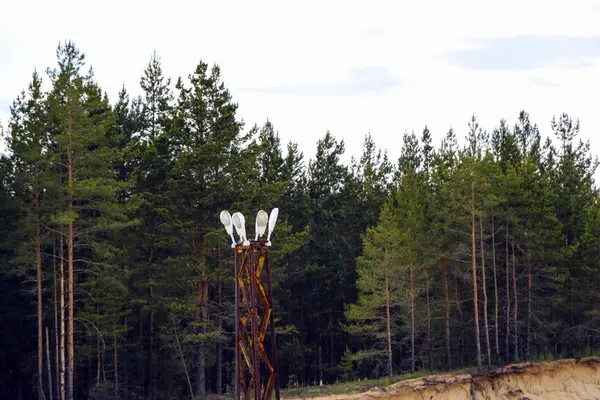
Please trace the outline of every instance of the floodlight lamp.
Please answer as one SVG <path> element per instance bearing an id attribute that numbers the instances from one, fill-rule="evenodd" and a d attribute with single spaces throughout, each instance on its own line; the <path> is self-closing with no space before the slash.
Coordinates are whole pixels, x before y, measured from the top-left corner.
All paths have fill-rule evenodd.
<path id="1" fill-rule="evenodd" d="M 235 246 L 235 239 L 233 233 L 233 223 L 232 218 L 228 211 L 225 210 L 220 213 L 220 220 L 221 222 L 224 226 L 228 234 L 231 238 L 232 239 L 232 243 L 231 247 L 234 248 Z"/>
<path id="2" fill-rule="evenodd" d="M 220 220 L 221 222 L 224 226 L 228 234 L 232 234 L 233 232 L 233 224 L 231 216 L 228 211 L 225 210 L 220 213 Z"/>
<path id="3" fill-rule="evenodd" d="M 232 215 L 233 224 L 240 238 L 244 245 L 249 245 L 249 242 L 247 241 L 245 229 L 245 220 L 244 215 L 239 212 L 237 212 Z"/>
<path id="4" fill-rule="evenodd" d="M 255 240 L 256 240 L 264 234 L 267 227 L 269 215 L 263 210 L 261 210 L 257 213 L 255 226 L 256 232 L 256 236 Z"/>
<path id="5" fill-rule="evenodd" d="M 270 238 L 275 226 L 278 216 L 279 209 L 278 208 L 274 208 L 271 212 L 269 216 L 268 230 L 267 241 L 267 246 L 271 246 Z"/>

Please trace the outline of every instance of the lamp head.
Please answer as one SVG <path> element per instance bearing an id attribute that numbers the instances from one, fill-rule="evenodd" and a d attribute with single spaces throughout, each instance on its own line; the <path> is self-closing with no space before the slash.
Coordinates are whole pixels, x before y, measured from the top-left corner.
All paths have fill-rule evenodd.
<path id="1" fill-rule="evenodd" d="M 269 216 L 268 230 L 267 241 L 267 246 L 271 246 L 270 238 L 275 226 L 278 216 L 279 209 L 278 208 L 274 208 L 271 212 Z"/>
<path id="2" fill-rule="evenodd" d="M 245 219 L 243 215 L 239 212 L 237 212 L 233 214 L 232 218 L 233 226 L 235 227 L 236 231 L 242 240 L 243 240 L 244 235 L 245 231 Z"/>
<path id="3" fill-rule="evenodd" d="M 247 240 L 245 228 L 245 220 L 244 215 L 239 212 L 237 212 L 232 215 L 233 224 L 240 238 L 244 245 L 249 245 L 249 241 Z"/>
<path id="4" fill-rule="evenodd" d="M 260 210 L 257 215 L 256 218 L 256 231 L 257 239 L 265 233 L 267 226 L 269 217 L 267 213 L 263 210 Z"/>
<path id="5" fill-rule="evenodd" d="M 233 223 L 232 218 L 229 212 L 225 210 L 220 213 L 220 220 L 221 222 L 224 226 L 226 230 L 228 235 L 231 235 L 233 232 Z"/>

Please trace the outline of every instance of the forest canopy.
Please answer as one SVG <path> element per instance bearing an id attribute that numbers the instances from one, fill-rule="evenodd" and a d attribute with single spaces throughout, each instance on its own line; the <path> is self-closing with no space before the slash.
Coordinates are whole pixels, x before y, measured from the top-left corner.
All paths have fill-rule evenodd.
<path id="1" fill-rule="evenodd" d="M 413 373 L 505 364 L 518 361 L 589 355 L 600 351 L 600 202 L 593 178 L 599 161 L 581 139 L 579 121 L 564 113 L 551 119 L 546 137 L 525 111 L 517 113 L 513 127 L 504 119 L 486 131 L 473 114 L 463 134 L 451 129 L 435 144 L 430 131 L 404 133 L 400 157 L 392 161 L 367 133 L 361 154 L 344 163 L 345 143 L 328 131 L 317 141 L 315 157 L 307 161 L 295 142 L 283 143 L 272 122 L 245 127 L 218 67 L 201 61 L 187 77 L 174 81 L 163 74 L 160 57 L 154 54 L 140 76 L 140 96 L 131 96 L 124 86 L 111 103 L 76 45 L 69 41 L 58 45 L 56 63 L 43 74 L 34 72 L 12 104 L 3 137 L 8 151 L 0 157 L 0 386 L 0 397 L 8 399 L 183 399 L 234 391 L 234 320 L 233 255 L 219 217 L 220 210 L 242 211 L 250 228 L 258 210 L 281 209 L 271 252 L 280 380 L 282 388 Z"/>

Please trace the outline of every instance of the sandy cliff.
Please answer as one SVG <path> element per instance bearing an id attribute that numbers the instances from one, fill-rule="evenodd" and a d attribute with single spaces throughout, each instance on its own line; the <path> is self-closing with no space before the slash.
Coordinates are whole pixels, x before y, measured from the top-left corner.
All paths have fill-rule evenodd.
<path id="1" fill-rule="evenodd" d="M 600 399 L 600 357 L 590 357 L 590 358 L 562 360 L 543 363 L 525 363 L 509 365 L 480 375 L 458 374 L 435 375 L 399 382 L 390 386 L 355 395 L 341 396 L 340 395 L 324 397 L 323 400 L 399 400 L 403 399 L 434 400 L 483 399 L 488 400 L 521 399 L 542 400 Z"/>

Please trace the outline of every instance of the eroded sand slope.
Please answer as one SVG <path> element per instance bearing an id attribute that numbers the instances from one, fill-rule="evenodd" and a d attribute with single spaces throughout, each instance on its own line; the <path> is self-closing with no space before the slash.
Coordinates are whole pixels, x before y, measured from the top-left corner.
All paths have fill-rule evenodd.
<path id="1" fill-rule="evenodd" d="M 516 364 L 497 369 L 482 375 L 459 374 L 437 375 L 399 382 L 391 386 L 359 394 L 346 396 L 328 396 L 322 400 L 367 400 L 371 399 L 384 400 L 416 399 L 421 400 L 440 400 L 477 399 L 494 400 L 505 399 L 582 400 L 600 399 L 600 357 L 564 360 L 541 363 L 528 363 Z"/>

